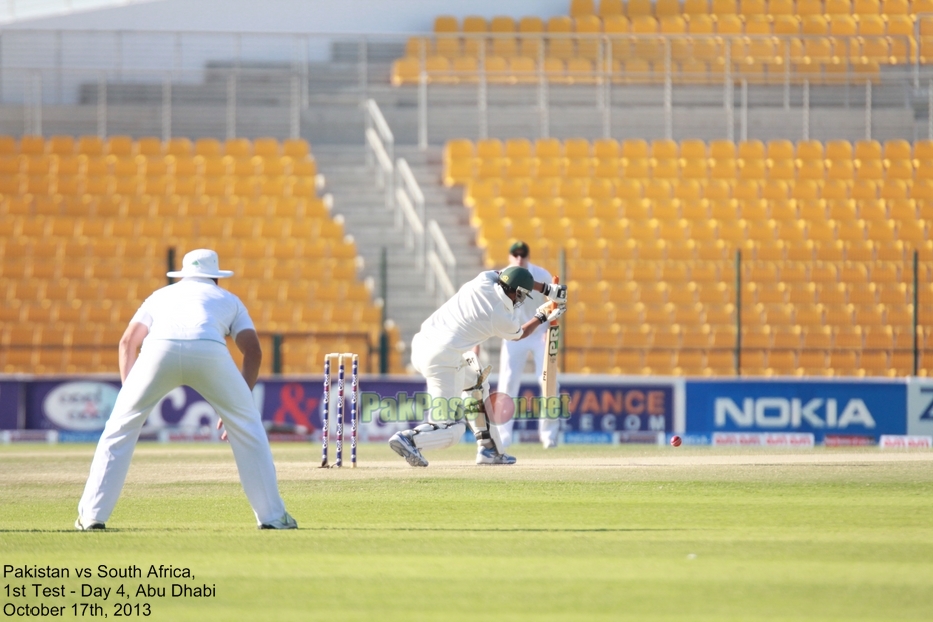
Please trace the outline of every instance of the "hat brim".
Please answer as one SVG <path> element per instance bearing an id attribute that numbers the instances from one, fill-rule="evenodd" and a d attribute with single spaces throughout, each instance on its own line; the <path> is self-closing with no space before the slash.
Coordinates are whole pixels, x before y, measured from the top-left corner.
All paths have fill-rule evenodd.
<path id="1" fill-rule="evenodd" d="M 173 271 L 165 273 L 167 277 L 176 278 L 194 277 L 215 278 L 228 278 L 234 276 L 234 272 L 227 270 L 219 270 L 215 273 L 195 272 L 187 272 L 183 271 Z"/>

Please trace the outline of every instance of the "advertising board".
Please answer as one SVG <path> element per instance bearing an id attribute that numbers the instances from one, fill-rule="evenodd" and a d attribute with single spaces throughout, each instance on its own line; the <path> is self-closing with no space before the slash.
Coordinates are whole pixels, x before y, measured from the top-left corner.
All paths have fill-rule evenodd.
<path id="1" fill-rule="evenodd" d="M 800 379 L 744 380 L 689 380 L 686 384 L 686 428 L 688 433 L 730 432 L 737 433 L 812 433 L 817 443 L 821 443 L 826 435 L 870 437 L 875 440 L 882 434 L 904 434 L 906 430 L 906 380 L 883 381 L 862 379 L 837 381 Z"/>

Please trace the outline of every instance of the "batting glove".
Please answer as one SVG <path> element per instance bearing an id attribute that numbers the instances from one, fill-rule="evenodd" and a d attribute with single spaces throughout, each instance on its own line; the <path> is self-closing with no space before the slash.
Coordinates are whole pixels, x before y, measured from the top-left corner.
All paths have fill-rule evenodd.
<path id="1" fill-rule="evenodd" d="M 559 284 L 549 284 L 543 283 L 542 292 L 549 300 L 560 303 L 567 303 L 567 286 Z"/>
<path id="2" fill-rule="evenodd" d="M 552 308 L 552 303 L 545 303 L 536 310 L 535 318 L 539 320 L 541 324 L 543 324 L 557 320 L 560 317 L 565 313 L 567 308 L 564 303 Z"/>

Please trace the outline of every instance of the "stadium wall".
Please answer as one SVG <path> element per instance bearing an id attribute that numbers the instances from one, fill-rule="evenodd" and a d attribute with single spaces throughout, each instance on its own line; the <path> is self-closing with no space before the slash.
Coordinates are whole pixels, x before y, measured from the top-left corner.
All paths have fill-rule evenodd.
<path id="1" fill-rule="evenodd" d="M 664 377 L 578 375 L 568 374 L 561 377 L 562 400 L 543 403 L 536 401 L 537 384 L 531 376 L 524 378 L 517 401 L 516 434 L 519 440 L 537 441 L 537 412 L 565 417 L 564 438 L 569 443 L 663 443 L 673 434 L 683 435 L 686 444 L 776 444 L 784 447 L 809 438 L 811 443 L 831 445 L 875 445 L 883 435 L 933 436 L 933 378 L 883 379 L 691 379 Z M 98 378 L 7 378 L 0 381 L 0 430 L 25 431 L 28 439 L 33 432 L 53 432 L 65 440 L 95 441 L 111 411 L 119 388 L 119 380 Z M 360 389 L 361 441 L 383 442 L 395 431 L 416 425 L 417 401 L 426 399 L 424 381 L 407 378 L 362 379 Z M 271 379 L 258 384 L 253 394 L 269 430 L 297 434 L 302 441 L 312 437 L 321 424 L 321 378 Z M 195 391 L 183 386 L 169 393 L 154 409 L 143 431 L 143 438 L 157 439 L 169 429 L 185 438 L 211 438 L 216 414 Z"/>

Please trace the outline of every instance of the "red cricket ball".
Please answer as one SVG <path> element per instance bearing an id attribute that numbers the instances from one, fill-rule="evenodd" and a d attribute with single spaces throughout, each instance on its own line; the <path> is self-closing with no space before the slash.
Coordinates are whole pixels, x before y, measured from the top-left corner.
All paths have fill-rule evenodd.
<path id="1" fill-rule="evenodd" d="M 682 440 L 680 436 L 676 435 L 675 435 L 671 437 L 670 444 L 675 447 L 677 447 L 681 445 L 682 444 Z"/>

